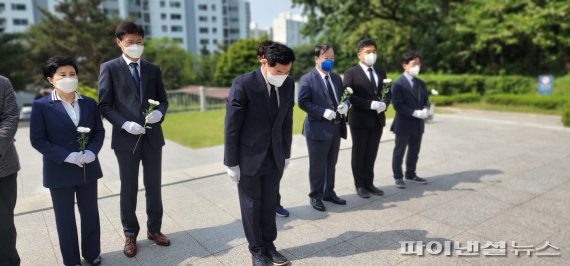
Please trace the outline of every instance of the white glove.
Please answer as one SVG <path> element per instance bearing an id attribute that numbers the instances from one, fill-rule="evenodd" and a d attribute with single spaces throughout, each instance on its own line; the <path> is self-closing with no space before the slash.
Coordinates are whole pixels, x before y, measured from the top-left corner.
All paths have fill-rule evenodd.
<path id="1" fill-rule="evenodd" d="M 96 156 L 92 151 L 88 150 L 85 150 L 85 153 L 82 153 L 81 163 L 83 164 L 87 164 L 91 163 L 96 160 Z"/>
<path id="2" fill-rule="evenodd" d="M 145 128 L 137 123 L 130 121 L 126 121 L 122 126 L 123 129 L 129 133 L 135 135 L 145 134 Z"/>
<path id="3" fill-rule="evenodd" d="M 291 159 L 285 159 L 284 169 L 286 169 L 288 167 L 290 160 Z"/>
<path id="4" fill-rule="evenodd" d="M 337 110 L 339 113 L 339 114 L 343 115 L 347 113 L 349 109 L 347 105 L 343 103 L 340 105 L 339 105 Z"/>
<path id="5" fill-rule="evenodd" d="M 238 165 L 231 167 L 227 167 L 227 173 L 231 180 L 237 183 L 239 182 L 240 178 L 240 170 L 239 165 Z"/>
<path id="6" fill-rule="evenodd" d="M 330 121 L 331 121 L 336 118 L 336 112 L 333 111 L 329 109 L 326 109 L 323 115 L 324 118 Z"/>
<path id="7" fill-rule="evenodd" d="M 74 164 L 80 167 L 83 167 L 83 164 L 81 160 L 82 158 L 82 154 L 79 152 L 71 152 L 64 161 L 65 162 L 69 163 Z"/>
<path id="8" fill-rule="evenodd" d="M 385 111 L 386 109 L 386 104 L 384 102 L 380 102 L 380 107 L 377 109 L 376 110 L 378 114 Z"/>
<path id="9" fill-rule="evenodd" d="M 370 109 L 373 110 L 377 110 L 381 107 L 381 103 L 383 102 L 377 101 L 372 101 L 371 104 Z"/>
<path id="10" fill-rule="evenodd" d="M 419 119 L 426 119 L 429 115 L 429 113 L 427 109 L 425 108 L 421 110 L 415 110 L 412 115 L 413 116 Z"/>
<path id="11" fill-rule="evenodd" d="M 148 124 L 153 124 L 158 122 L 162 119 L 163 115 L 159 110 L 155 110 L 153 111 L 145 117 L 145 122 Z"/>

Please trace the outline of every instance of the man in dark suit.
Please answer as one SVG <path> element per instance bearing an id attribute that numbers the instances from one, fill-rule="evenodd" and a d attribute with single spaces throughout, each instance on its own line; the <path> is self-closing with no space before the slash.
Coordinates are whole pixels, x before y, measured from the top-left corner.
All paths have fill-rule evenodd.
<path id="1" fill-rule="evenodd" d="M 420 149 L 422 137 L 424 130 L 424 120 L 429 117 L 428 104 L 428 95 L 425 87 L 425 83 L 416 76 L 419 74 L 421 63 L 421 55 L 415 51 L 406 52 L 402 57 L 402 62 L 405 73 L 392 85 L 392 99 L 396 114 L 390 130 L 396 134 L 395 146 L 393 153 L 392 168 L 396 186 L 400 188 L 405 188 L 404 175 L 402 168 L 403 158 L 407 147 L 405 180 L 408 182 L 426 184 L 426 180 L 416 175 L 416 166 Z"/>
<path id="2" fill-rule="evenodd" d="M 19 116 L 15 93 L 10 82 L 7 78 L 0 76 L 0 237 L 0 265 L 20 265 L 20 258 L 16 249 L 16 230 L 14 222 L 14 210 L 17 198 L 17 173 L 20 169 L 19 158 L 14 143 L 14 137 L 18 128 Z"/>
<path id="3" fill-rule="evenodd" d="M 277 235 L 275 216 L 275 207 L 278 201 L 279 183 L 285 167 L 291 153 L 292 131 L 292 121 L 295 85 L 293 79 L 288 77 L 292 64 L 295 59 L 293 51 L 288 47 L 279 43 L 268 42 L 260 44 L 265 46 L 264 57 L 260 60 L 261 67 L 250 73 L 241 75 L 234 80 L 226 105 L 224 164 L 228 167 L 227 172 L 231 179 L 238 183 L 238 190 L 243 226 L 252 256 L 253 265 L 284 265 L 288 263 L 288 259 L 279 253 L 273 243 Z"/>
<path id="4" fill-rule="evenodd" d="M 115 152 L 119 165 L 121 184 L 120 202 L 121 218 L 124 233 L 126 237 L 124 250 L 124 254 L 129 257 L 135 256 L 137 251 L 136 240 L 140 227 L 135 213 L 137 200 L 139 165 L 142 160 L 143 167 L 143 179 L 146 192 L 146 205 L 148 217 L 147 226 L 147 237 L 159 245 L 166 246 L 170 245 L 170 240 L 161 233 L 161 227 L 163 212 L 161 193 L 161 175 L 162 147 L 165 143 L 161 125 L 167 110 L 168 104 L 160 70 L 158 66 L 140 58 L 143 51 L 143 45 L 144 31 L 142 27 L 131 22 L 123 22 L 117 28 L 115 34 L 117 44 L 123 52 L 122 56 L 102 64 L 100 69 L 99 84 L 99 108 L 102 114 L 113 126 L 111 147 Z M 143 117 L 143 112 L 149 108 L 149 99 L 158 101 L 159 105 L 149 114 Z"/>
<path id="5" fill-rule="evenodd" d="M 335 171 L 340 145 L 340 138 L 346 138 L 347 134 L 346 123 L 342 116 L 347 113 L 349 102 L 347 98 L 345 103 L 340 102 L 344 89 L 342 81 L 338 74 L 331 72 L 334 61 L 334 51 L 330 45 L 316 45 L 314 51 L 315 69 L 301 77 L 299 85 L 299 107 L 308 113 L 304 123 L 303 134 L 306 138 L 309 157 L 310 202 L 313 208 L 319 211 L 326 211 L 323 200 L 342 205 L 346 204 L 346 200 L 339 198 L 334 191 Z"/>
<path id="6" fill-rule="evenodd" d="M 352 152 L 352 169 L 356 190 L 358 195 L 363 198 L 369 198 L 371 194 L 382 196 L 384 192 L 373 185 L 374 175 L 374 166 L 385 121 L 385 111 L 390 102 L 391 96 L 389 92 L 383 95 L 383 80 L 386 79 L 386 71 L 373 66 L 377 59 L 376 51 L 377 47 L 375 42 L 369 39 L 365 39 L 358 42 L 357 54 L 360 63 L 344 72 L 344 83 L 345 87 L 351 87 L 354 92 L 350 99 L 352 106 L 350 110 L 348 119 L 353 143 Z"/>

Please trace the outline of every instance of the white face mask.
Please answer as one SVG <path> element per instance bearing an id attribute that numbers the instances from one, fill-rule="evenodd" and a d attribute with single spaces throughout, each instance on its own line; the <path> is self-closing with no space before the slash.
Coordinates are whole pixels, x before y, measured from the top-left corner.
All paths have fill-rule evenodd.
<path id="1" fill-rule="evenodd" d="M 415 65 L 417 66 L 411 67 L 408 71 L 408 72 L 411 76 L 415 77 L 419 74 L 420 70 L 420 66 L 419 65 Z"/>
<path id="2" fill-rule="evenodd" d="M 376 62 L 377 56 L 377 54 L 375 53 L 369 53 L 364 56 L 364 63 L 368 65 L 368 66 L 372 66 Z"/>
<path id="3" fill-rule="evenodd" d="M 78 80 L 79 79 L 70 77 L 68 78 L 64 78 L 59 80 L 55 82 L 55 87 L 65 93 L 71 93 L 76 91 L 78 86 Z"/>
<path id="4" fill-rule="evenodd" d="M 267 71 L 267 73 L 266 77 L 268 82 L 273 85 L 277 87 L 281 87 L 288 75 L 274 75 Z"/>
<path id="5" fill-rule="evenodd" d="M 133 44 L 124 48 L 124 53 L 128 56 L 136 59 L 140 58 L 143 52 L 144 48 L 145 47 L 137 44 Z"/>

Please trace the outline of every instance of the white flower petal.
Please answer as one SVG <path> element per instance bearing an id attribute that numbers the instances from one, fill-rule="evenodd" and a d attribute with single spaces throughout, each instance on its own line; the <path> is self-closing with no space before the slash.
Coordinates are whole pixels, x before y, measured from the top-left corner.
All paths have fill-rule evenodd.
<path id="1" fill-rule="evenodd" d="M 433 95 L 439 95 L 439 93 L 436 89 L 432 89 L 431 92 Z"/>
<path id="2" fill-rule="evenodd" d="M 383 82 L 385 84 L 391 83 L 392 81 L 392 79 L 384 79 Z"/>
<path id="3" fill-rule="evenodd" d="M 353 94 L 353 89 L 351 87 L 347 87 L 346 89 L 349 94 Z"/>

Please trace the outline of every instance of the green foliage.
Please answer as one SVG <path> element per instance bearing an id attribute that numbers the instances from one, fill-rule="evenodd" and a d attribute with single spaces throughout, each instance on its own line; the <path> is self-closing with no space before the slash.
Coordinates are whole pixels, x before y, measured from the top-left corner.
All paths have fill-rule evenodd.
<path id="1" fill-rule="evenodd" d="M 96 88 L 91 87 L 81 84 L 80 84 L 77 90 L 77 91 L 80 95 L 89 97 L 93 99 L 97 102 L 98 102 L 98 92 Z"/>
<path id="2" fill-rule="evenodd" d="M 555 110 L 561 108 L 568 103 L 570 103 L 570 96 L 563 96 L 553 95 L 549 96 L 545 95 L 523 95 L 501 94 L 497 94 L 493 95 L 485 96 L 485 101 L 490 104 L 495 104 L 515 106 L 531 106 L 536 107 L 542 109 L 551 110 Z"/>
<path id="3" fill-rule="evenodd" d="M 43 20 L 39 23 L 32 25 L 25 34 L 29 56 L 26 66 L 30 76 L 34 76 L 36 82 L 41 82 L 43 78 L 38 70 L 48 58 L 57 55 L 69 57 L 75 60 L 78 65 L 81 82 L 94 88 L 97 84 L 100 64 L 118 55 L 120 51 L 114 42 L 114 29 L 119 22 L 118 18 L 109 19 L 99 8 L 102 0 L 64 0 L 54 8 L 62 15 L 56 16 L 45 10 L 41 10 Z"/>
<path id="4" fill-rule="evenodd" d="M 191 54 L 181 47 L 174 40 L 166 38 L 161 38 L 159 39 L 150 39 L 145 42 L 144 58 L 156 64 L 160 67 L 165 89 L 169 90 L 178 89 L 184 86 L 192 83 L 196 81 L 196 73 L 193 68 L 195 60 Z"/>
<path id="5" fill-rule="evenodd" d="M 305 45 L 301 45 L 293 48 L 296 59 L 292 66 L 291 75 L 295 80 L 299 80 L 301 76 L 312 70 L 315 66 L 314 55 L 314 49 L 315 45 L 307 44 Z M 337 70 L 336 61 L 335 63 L 334 69 Z"/>
<path id="6" fill-rule="evenodd" d="M 308 36 L 322 36 L 320 40 L 331 43 L 336 50 L 337 65 L 344 69 L 355 62 L 356 43 L 362 38 L 371 38 L 376 40 L 379 49 L 378 66 L 383 67 L 390 71 L 400 71 L 401 67 L 400 56 L 407 50 L 414 49 L 423 53 L 422 64 L 427 72 L 527 75 L 533 76 L 544 73 L 565 74 L 570 68 L 570 21 L 566 18 L 570 10 L 570 2 L 563 0 L 534 1 L 530 0 L 516 1 L 493 0 L 455 1 L 444 0 L 424 1 L 400 0 L 373 0 L 369 1 L 351 0 L 330 0 L 326 1 L 304 0 L 292 0 L 293 4 L 301 5 L 309 20 L 302 32 Z"/>
<path id="7" fill-rule="evenodd" d="M 257 59 L 257 49 L 262 39 L 243 39 L 232 43 L 226 51 L 220 56 L 214 72 L 214 77 L 218 86 L 225 86 L 229 87 L 237 76 L 254 70 L 260 65 Z"/>
<path id="8" fill-rule="evenodd" d="M 29 77 L 28 73 L 22 69 L 14 66 L 20 66 L 25 62 L 26 51 L 22 41 L 22 34 L 0 34 L 0 59 L 0 74 L 10 79 L 12 85 L 15 90 L 19 90 L 24 89 Z"/>
<path id="9" fill-rule="evenodd" d="M 460 75 L 438 74 L 424 74 L 419 77 L 426 82 L 426 86 L 429 90 L 436 89 L 442 95 L 453 95 L 461 93 L 465 93 L 476 92 L 482 95 L 485 94 L 508 93 L 519 94 L 524 94 L 529 93 L 536 89 L 536 81 L 532 78 L 520 76 L 496 76 L 474 75 Z"/>
<path id="10" fill-rule="evenodd" d="M 459 103 L 465 103 L 480 102 L 481 100 L 481 96 L 477 93 L 461 93 L 463 94 L 458 94 L 450 96 L 443 95 L 431 96 L 430 97 L 430 102 L 434 103 L 438 106 L 448 106 Z"/>
<path id="11" fill-rule="evenodd" d="M 562 114 L 562 118 L 561 119 L 564 126 L 569 127 L 570 127 L 570 103 L 567 103 L 563 110 Z"/>

